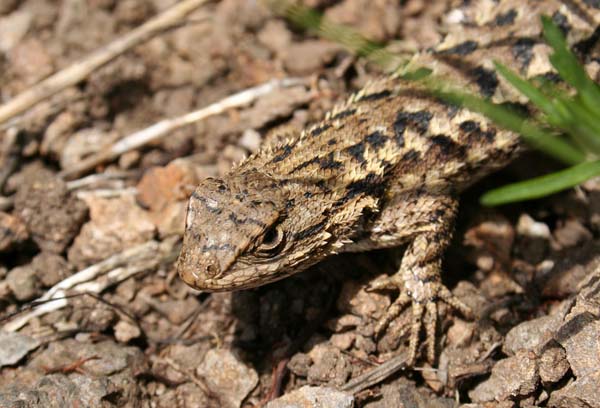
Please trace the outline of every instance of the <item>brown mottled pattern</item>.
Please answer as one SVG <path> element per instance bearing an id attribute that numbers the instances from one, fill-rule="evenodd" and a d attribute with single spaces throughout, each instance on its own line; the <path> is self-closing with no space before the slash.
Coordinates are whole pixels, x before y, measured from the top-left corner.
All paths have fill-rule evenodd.
<path id="1" fill-rule="evenodd" d="M 376 326 L 380 334 L 405 306 L 412 305 L 413 324 L 410 328 L 410 362 L 415 361 L 420 331 L 424 321 L 428 342 L 428 359 L 434 359 L 434 339 L 438 301 L 444 301 L 468 316 L 472 312 L 441 283 L 441 259 L 450 238 L 457 207 L 457 194 L 477 180 L 512 160 L 521 148 L 517 135 L 496 127 L 479 114 L 449 106 L 423 94 L 411 84 L 388 76 L 369 85 L 331 112 L 324 121 L 299 134 L 280 138 L 277 145 L 266 146 L 236 167 L 222 180 L 209 179 L 200 184 L 190 199 L 182 251 L 178 263 L 179 274 L 186 283 L 198 289 L 210 291 L 227 291 L 259 286 L 301 271 L 334 253 L 408 245 L 399 270 L 395 275 L 373 283 L 373 289 L 394 288 L 400 293 L 387 314 Z M 445 39 L 433 50 L 415 55 L 409 66 L 427 66 L 456 85 L 477 92 L 497 102 L 527 103 L 493 71 L 493 60 L 498 60 L 528 77 L 552 73 L 547 57 L 549 49 L 540 39 L 540 13 L 550 15 L 566 33 L 569 41 L 587 63 L 585 53 L 592 49 L 591 37 L 600 20 L 600 11 L 577 1 L 504 1 L 480 0 L 452 13 L 460 22 L 449 26 Z"/>

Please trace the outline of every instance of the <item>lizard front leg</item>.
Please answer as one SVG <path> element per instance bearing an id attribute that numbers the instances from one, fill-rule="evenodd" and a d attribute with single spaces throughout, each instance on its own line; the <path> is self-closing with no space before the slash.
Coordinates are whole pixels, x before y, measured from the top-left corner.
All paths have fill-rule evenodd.
<path id="1" fill-rule="evenodd" d="M 376 326 L 375 331 L 377 335 L 383 332 L 392 320 L 396 318 L 407 305 L 412 304 L 412 324 L 410 328 L 409 353 L 409 365 L 413 365 L 416 359 L 421 329 L 424 325 L 426 331 L 427 357 L 431 363 L 435 358 L 435 333 L 438 315 L 438 304 L 441 300 L 461 312 L 467 317 L 472 315 L 471 309 L 455 297 L 441 281 L 442 257 L 450 242 L 458 205 L 457 200 L 449 196 L 437 196 L 432 200 L 424 198 L 417 201 L 412 217 L 399 209 L 395 211 L 402 213 L 400 225 L 404 229 L 403 234 L 408 230 L 412 232 L 408 237 L 409 244 L 403 256 L 399 270 L 396 274 L 373 283 L 369 289 L 395 289 L 399 291 L 399 296 Z"/>

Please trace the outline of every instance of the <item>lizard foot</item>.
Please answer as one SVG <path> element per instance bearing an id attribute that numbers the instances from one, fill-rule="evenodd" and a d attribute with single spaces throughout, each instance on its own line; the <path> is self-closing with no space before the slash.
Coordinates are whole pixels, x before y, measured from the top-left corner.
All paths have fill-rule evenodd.
<path id="1" fill-rule="evenodd" d="M 379 320 L 375 328 L 375 334 L 378 338 L 393 320 L 398 317 L 404 308 L 412 304 L 412 324 L 408 327 L 399 327 L 397 335 L 402 336 L 410 329 L 408 366 L 413 366 L 416 360 L 421 328 L 426 327 L 427 360 L 432 363 L 435 359 L 435 348 L 436 342 L 435 334 L 438 316 L 438 303 L 441 301 L 458 310 L 467 318 L 471 318 L 473 314 L 472 310 L 451 293 L 449 289 L 437 280 L 431 281 L 424 281 L 416 280 L 412 282 L 406 282 L 399 273 L 372 283 L 368 290 L 399 289 L 399 295 L 390 307 L 383 318 Z M 410 290 L 411 286 L 418 290 Z M 412 285 L 406 283 L 417 283 Z"/>

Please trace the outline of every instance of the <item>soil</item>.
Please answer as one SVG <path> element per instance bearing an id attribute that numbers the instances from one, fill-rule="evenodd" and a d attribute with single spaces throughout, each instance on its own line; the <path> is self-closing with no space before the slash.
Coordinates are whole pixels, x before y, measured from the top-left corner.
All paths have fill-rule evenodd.
<path id="1" fill-rule="evenodd" d="M 225 0 L 202 5 L 179 25 L 122 54 L 78 83 L 41 102 L 0 129 L 0 407 L 255 407 L 259 406 L 388 407 L 486 407 L 499 406 L 600 407 L 600 180 L 590 180 L 579 188 L 537 201 L 485 210 L 476 202 L 482 191 L 554 166 L 534 153 L 480 183 L 464 196 L 453 244 L 444 263 L 444 280 L 457 296 L 479 313 L 474 321 L 448 311 L 439 324 L 438 360 L 433 367 L 420 361 L 416 370 L 393 370 L 372 384 L 351 385 L 406 352 L 407 337 L 388 334 L 375 340 L 372 328 L 390 305 L 391 293 L 366 292 L 367 284 L 382 273 L 393 273 L 403 252 L 396 250 L 338 256 L 296 276 L 251 291 L 211 294 L 191 290 L 177 278 L 173 265 L 183 228 L 187 198 L 199 179 L 226 174 L 231 165 L 255 151 L 263 141 L 321 119 L 330 108 L 379 74 L 377 67 L 356 58 L 340 46 L 298 29 L 257 1 Z M 175 2 L 171 0 L 5 0 L 0 3 L 0 104 L 8 101 L 47 76 L 74 63 L 135 28 Z M 454 1 L 307 0 L 303 3 L 375 40 L 402 51 L 429 47 L 441 39 L 445 18 Z M 303 77 L 305 85 L 277 89 L 258 100 L 173 131 L 164 137 L 108 160 L 74 177 L 60 177 L 87 157 L 107 151 L 119 140 L 162 119 L 180 116 L 273 78 Z M 36 309 L 32 302 L 51 296 L 62 298 Z M 406 312 L 393 325 L 408 324 Z"/>

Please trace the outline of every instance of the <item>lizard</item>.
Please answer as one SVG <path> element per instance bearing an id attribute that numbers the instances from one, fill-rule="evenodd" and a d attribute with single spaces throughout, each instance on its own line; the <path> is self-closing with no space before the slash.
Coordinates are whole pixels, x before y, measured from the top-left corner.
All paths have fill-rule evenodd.
<path id="1" fill-rule="evenodd" d="M 411 322 L 408 343 L 408 366 L 416 363 L 421 333 L 425 328 L 428 361 L 435 361 L 435 338 L 439 303 L 444 302 L 469 318 L 475 313 L 443 284 L 441 278 L 443 255 L 450 242 L 460 193 L 478 180 L 514 160 L 524 148 L 519 135 L 496 126 L 480 114 L 442 102 L 398 75 L 388 75 L 369 84 L 326 115 L 324 120 L 303 131 L 280 137 L 277 143 L 266 145 L 234 167 L 223 178 L 207 178 L 198 185 L 189 199 L 182 247 L 176 267 L 182 280 L 191 287 L 204 291 L 231 291 L 257 287 L 298 273 L 334 254 L 406 246 L 398 271 L 371 283 L 371 290 L 395 289 L 399 292 L 384 316 L 375 325 L 376 337 L 406 308 L 411 307 Z M 528 78 L 537 76 L 556 77 L 548 60 L 550 48 L 542 41 L 540 15 L 548 15 L 561 27 L 571 45 L 589 53 L 599 34 L 600 4 L 590 1 L 481 1 L 465 3 L 454 11 L 448 32 L 436 47 L 416 53 L 408 66 L 426 67 L 455 84 L 499 103 L 527 103 L 493 70 L 493 60 L 497 60 Z M 598 63 L 588 57 L 588 69 Z"/>

